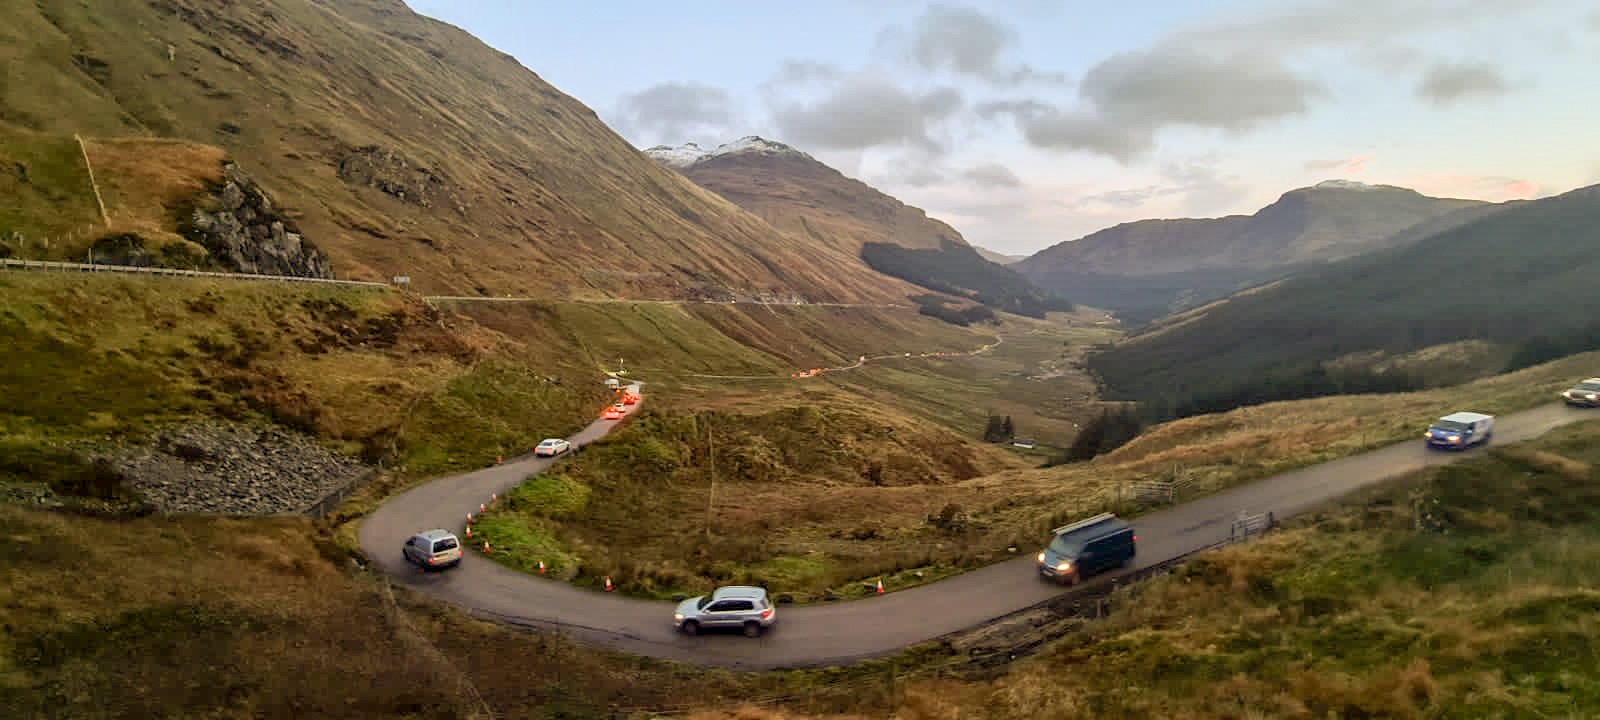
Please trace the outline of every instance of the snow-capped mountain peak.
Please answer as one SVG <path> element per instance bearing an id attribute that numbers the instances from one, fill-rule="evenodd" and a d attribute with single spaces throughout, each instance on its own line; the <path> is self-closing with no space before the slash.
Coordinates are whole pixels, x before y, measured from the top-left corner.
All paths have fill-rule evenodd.
<path id="1" fill-rule="evenodd" d="M 1327 189 L 1362 190 L 1371 190 L 1380 189 L 1380 186 L 1376 186 L 1358 181 L 1345 179 L 1330 179 L 1318 183 L 1313 187 Z"/>
<path id="2" fill-rule="evenodd" d="M 765 155 L 792 154 L 809 158 L 809 155 L 784 144 L 752 135 L 719 146 L 713 150 L 706 150 L 692 142 L 676 147 L 664 145 L 648 148 L 642 152 L 665 166 L 681 169 L 721 156 L 752 153 Z"/>

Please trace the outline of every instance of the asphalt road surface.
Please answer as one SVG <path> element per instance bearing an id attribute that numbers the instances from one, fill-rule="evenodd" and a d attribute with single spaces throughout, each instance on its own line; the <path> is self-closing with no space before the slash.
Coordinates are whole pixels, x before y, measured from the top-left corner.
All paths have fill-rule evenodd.
<path id="1" fill-rule="evenodd" d="M 434 481 L 389 500 L 361 524 L 360 542 L 369 557 L 399 584 L 509 624 L 563 630 L 579 641 L 629 652 L 697 664 L 753 670 L 839 665 L 894 653 L 901 648 L 974 627 L 1072 591 L 1037 579 L 1032 548 L 1019 548 L 1019 557 L 931 584 L 860 600 L 801 606 L 779 606 L 777 626 L 756 640 L 736 634 L 683 635 L 671 626 L 672 604 L 589 590 L 504 568 L 473 549 L 456 569 L 425 573 L 404 561 L 400 547 L 414 531 L 433 528 L 460 529 L 467 516 L 494 493 L 501 494 L 554 461 L 529 455 L 489 468 Z M 1283 519 L 1375 483 L 1432 464 L 1444 464 L 1484 452 L 1481 447 L 1463 452 L 1429 451 L 1419 439 L 1271 477 L 1138 518 L 1139 555 L 1130 571 L 1169 560 L 1225 540 L 1238 512 L 1270 512 Z M 1600 414 L 1553 404 L 1497 418 L 1493 444 L 1532 439 L 1553 428 Z M 604 436 L 618 421 L 599 420 L 570 439 L 579 446 Z M 1116 572 L 1090 582 L 1107 582 Z"/>

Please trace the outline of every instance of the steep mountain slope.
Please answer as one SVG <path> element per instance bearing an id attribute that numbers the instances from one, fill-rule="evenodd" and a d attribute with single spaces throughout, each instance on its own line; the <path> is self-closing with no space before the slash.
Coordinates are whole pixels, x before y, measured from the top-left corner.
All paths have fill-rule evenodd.
<path id="1" fill-rule="evenodd" d="M 1055 300 L 1024 277 L 981 256 L 954 228 L 856 179 L 850 178 L 797 149 L 753 135 L 708 151 L 692 143 L 677 147 L 659 146 L 644 150 L 650 157 L 783 230 L 828 248 L 859 257 L 874 269 L 936 291 L 967 297 L 999 309 L 1038 315 L 1050 309 L 1067 309 L 1069 304 Z"/>
<path id="2" fill-rule="evenodd" d="M 943 239 L 966 246 L 966 240 L 952 227 L 816 160 L 810 155 L 784 144 L 750 136 L 706 152 L 693 144 L 676 147 L 657 146 L 644 152 L 689 179 L 777 226 L 855 255 L 866 242 L 886 242 L 910 248 L 938 249 Z"/>
<path id="3" fill-rule="evenodd" d="M 1591 310 L 1600 300 L 1600 185 L 1545 199 L 1518 203 L 1489 213 L 1474 207 L 1466 222 L 1417 241 L 1311 269 L 1276 284 L 1187 313 L 1094 356 L 1089 364 L 1116 393 L 1180 413 L 1213 410 L 1274 399 L 1425 384 L 1429 379 L 1329 365 L 1330 361 L 1363 352 L 1405 353 L 1462 340 L 1478 339 L 1505 346 L 1552 343 L 1567 337 L 1595 337 L 1600 325 Z"/>
<path id="4" fill-rule="evenodd" d="M 1081 302 L 1118 311 L 1126 319 L 1140 321 L 1193 306 L 1257 283 L 1273 280 L 1305 267 L 1394 246 L 1396 234 L 1421 223 L 1433 221 L 1460 209 L 1486 205 L 1478 201 L 1427 197 L 1409 189 L 1330 180 L 1312 187 L 1292 190 L 1253 215 L 1203 219 L 1145 220 L 1119 225 L 1073 241 L 1059 243 L 1011 266 L 1046 288 L 1070 294 Z"/>
<path id="5" fill-rule="evenodd" d="M 306 237 L 328 252 L 341 276 L 377 280 L 404 273 L 424 292 L 671 295 L 797 294 L 813 300 L 876 301 L 902 298 L 908 286 L 886 279 L 834 248 L 798 241 L 643 156 L 599 121 L 593 112 L 515 62 L 456 28 L 413 14 L 400 0 L 274 0 L 222 4 L 197 0 L 0 1 L 0 57 L 23 82 L 0 84 L 0 122 L 46 133 L 108 137 L 139 135 L 169 136 L 220 146 L 289 209 Z"/>

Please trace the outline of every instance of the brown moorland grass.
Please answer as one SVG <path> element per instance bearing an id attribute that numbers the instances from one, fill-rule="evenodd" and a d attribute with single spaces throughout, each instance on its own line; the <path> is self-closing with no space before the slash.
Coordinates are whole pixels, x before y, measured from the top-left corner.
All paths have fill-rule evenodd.
<path id="1" fill-rule="evenodd" d="M 318 528 L 308 521 L 182 517 L 108 520 L 30 510 L 0 503 L 0 570 L 8 580 L 0 588 L 0 700 L 10 717 L 200 717 L 481 718 L 485 717 L 602 718 L 636 710 L 669 709 L 766 697 L 837 702 L 849 689 L 830 690 L 817 674 L 754 676 L 684 667 L 582 648 L 556 635 L 508 630 L 411 597 L 363 574 L 341 573 Z"/>
<path id="2" fill-rule="evenodd" d="M 885 717 L 981 720 L 1106 717 L 1150 718 L 1497 717 L 1589 717 L 1600 711 L 1600 665 L 1595 640 L 1600 634 L 1599 560 L 1600 476 L 1575 477 L 1567 468 L 1600 461 L 1600 421 L 1563 427 L 1536 441 L 1456 465 L 1429 469 L 1294 521 L 1278 533 L 1194 559 L 1171 575 L 1114 594 L 1111 615 L 1047 644 L 1042 652 L 987 680 L 954 680 L 936 668 L 902 680 L 901 698 L 933 697 L 932 710 L 905 701 Z M 695 715 L 702 719 L 855 717 L 848 706 L 835 715 L 779 706 L 754 709 L 724 706 Z M 1487 528 L 1473 518 L 1501 512 L 1503 521 Z"/>
<path id="3" fill-rule="evenodd" d="M 581 459 L 567 475 L 594 487 L 590 514 L 543 526 L 539 547 L 579 559 L 579 583 L 593 583 L 603 574 L 626 579 L 624 590 L 658 597 L 732 580 L 768 583 L 802 601 L 859 591 L 858 580 L 886 575 L 900 588 L 1010 557 L 1009 547 L 1032 546 L 1059 522 L 1107 509 L 1135 515 L 1141 508 L 1127 504 L 1124 488 L 1133 480 L 1185 477 L 1192 481 L 1185 498 L 1417 436 L 1418 428 L 1470 397 L 1473 408 L 1499 413 L 1543 403 L 1596 359 L 1594 353 L 1459 387 L 1403 395 L 1334 397 L 1246 408 L 1221 415 L 1190 418 L 1159 426 L 1129 445 L 1094 461 L 1041 469 L 999 468 L 968 475 L 895 475 L 893 454 L 831 456 L 828 473 L 797 472 L 781 458 L 789 448 L 878 443 L 881 448 L 932 448 L 889 419 L 898 415 L 887 407 L 830 404 L 821 390 L 807 396 L 828 419 L 813 425 L 751 410 L 716 422 L 708 415 L 634 423 Z M 859 408 L 894 432 L 872 441 L 872 425 L 841 408 Z M 740 432 L 716 432 L 717 464 L 703 433 L 718 422 L 733 422 Z M 640 456 L 667 457 L 660 472 L 640 471 Z M 607 549 L 619 537 L 630 538 L 626 555 L 627 563 Z M 694 434 L 668 428 L 678 421 L 700 428 Z M 878 485 L 869 480 L 872 462 L 882 463 Z M 715 498 L 710 490 L 713 471 L 718 479 Z M 777 427 L 801 431 L 779 435 Z"/>

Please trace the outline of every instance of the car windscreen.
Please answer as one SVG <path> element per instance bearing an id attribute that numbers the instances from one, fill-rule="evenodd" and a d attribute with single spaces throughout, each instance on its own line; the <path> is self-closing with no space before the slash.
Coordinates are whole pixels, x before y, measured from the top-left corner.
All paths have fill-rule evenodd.
<path id="1" fill-rule="evenodd" d="M 1577 390 L 1589 392 L 1600 392 L 1600 382 L 1585 382 L 1576 387 Z"/>
<path id="2" fill-rule="evenodd" d="M 1082 553 L 1083 547 L 1082 543 L 1067 536 L 1056 536 L 1049 546 L 1052 551 L 1060 555 L 1070 557 L 1075 557 Z"/>
<path id="3" fill-rule="evenodd" d="M 696 606 L 700 610 L 704 610 L 711 604 L 712 600 L 710 595 L 707 595 L 700 598 Z"/>
<path id="4" fill-rule="evenodd" d="M 1438 420 L 1431 426 L 1435 429 L 1458 433 L 1467 432 L 1469 429 L 1467 425 L 1456 421 L 1444 420 Z"/>
<path id="5" fill-rule="evenodd" d="M 453 538 L 445 538 L 434 542 L 433 547 L 433 552 L 437 553 L 458 548 L 458 541 Z"/>

